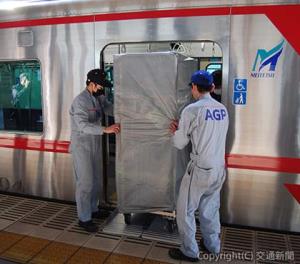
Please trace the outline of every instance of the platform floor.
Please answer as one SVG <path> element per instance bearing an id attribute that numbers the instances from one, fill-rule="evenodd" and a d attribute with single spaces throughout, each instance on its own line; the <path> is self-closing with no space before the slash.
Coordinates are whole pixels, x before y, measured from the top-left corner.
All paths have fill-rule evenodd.
<path id="1" fill-rule="evenodd" d="M 91 234 L 84 231 L 77 225 L 76 209 L 74 205 L 63 204 L 0 194 L 0 263 L 39 263 L 43 264 L 62 263 L 143 263 L 153 264 L 158 263 L 179 263 L 167 257 L 169 248 L 178 246 L 177 233 L 168 236 L 166 232 L 157 229 L 157 219 L 152 223 L 150 229 L 141 229 L 137 224 L 127 228 L 121 221 L 121 216 L 117 215 L 112 219 L 101 219 L 96 223 L 100 226 L 97 234 Z M 300 264 L 300 236 L 228 227 L 222 227 L 222 252 L 219 256 L 219 260 L 214 259 L 208 260 L 213 257 L 206 254 L 201 254 L 202 259 L 201 263 L 287 263 Z M 196 237 L 200 240 L 201 234 L 198 230 Z"/>

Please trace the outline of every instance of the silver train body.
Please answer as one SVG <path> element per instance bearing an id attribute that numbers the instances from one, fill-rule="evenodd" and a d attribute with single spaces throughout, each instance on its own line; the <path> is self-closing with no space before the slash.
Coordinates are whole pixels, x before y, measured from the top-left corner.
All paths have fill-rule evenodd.
<path id="1" fill-rule="evenodd" d="M 300 77 L 300 57 L 293 43 L 273 20 L 272 14 L 278 12 L 278 8 L 290 6 L 299 16 L 300 1 L 217 0 L 209 1 L 204 0 L 127 1 L 105 0 L 101 1 L 64 1 L 54 4 L 49 1 L 32 1 L 35 5 L 8 11 L 0 10 L 0 61 L 37 59 L 41 66 L 43 133 L 17 133 L 0 131 L 0 186 L 2 191 L 27 194 L 42 197 L 74 201 L 75 186 L 73 176 L 71 155 L 66 151 L 70 135 L 70 121 L 68 112 L 73 98 L 85 88 L 86 71 L 99 66 L 101 52 L 107 44 L 116 43 L 212 41 L 218 44 L 222 51 L 223 73 L 222 102 L 228 107 L 230 118 L 230 126 L 227 141 L 228 178 L 223 189 L 221 215 L 223 223 L 242 225 L 288 231 L 300 232 L 300 205 L 285 185 L 299 187 L 300 181 Z M 272 53 L 272 49 L 283 42 L 281 53 L 270 72 L 271 62 L 261 71 L 256 64 L 263 61 L 264 55 Z M 30 45 L 22 45 L 19 40 L 21 32 L 29 32 L 32 37 Z M 247 100 L 238 102 L 240 91 L 236 85 L 239 81 L 248 86 L 241 98 Z M 108 171 L 113 169 L 106 158 Z M 295 23 L 294 31 L 299 32 Z"/>

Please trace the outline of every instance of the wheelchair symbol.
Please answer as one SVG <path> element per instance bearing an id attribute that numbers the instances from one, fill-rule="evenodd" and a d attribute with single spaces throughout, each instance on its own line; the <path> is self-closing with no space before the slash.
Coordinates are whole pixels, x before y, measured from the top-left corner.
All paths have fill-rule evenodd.
<path id="1" fill-rule="evenodd" d="M 245 85 L 244 84 L 244 80 L 240 79 L 238 79 L 237 82 L 235 89 L 237 91 L 245 91 L 246 89 Z"/>

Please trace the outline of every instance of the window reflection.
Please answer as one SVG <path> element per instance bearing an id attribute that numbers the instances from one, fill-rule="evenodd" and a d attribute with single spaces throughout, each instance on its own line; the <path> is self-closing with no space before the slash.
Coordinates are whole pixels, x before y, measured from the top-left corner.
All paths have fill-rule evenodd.
<path id="1" fill-rule="evenodd" d="M 40 65 L 38 61 L 33 60 L 27 61 L 1 61 L 0 64 L 0 130 L 11 131 L 36 132 L 42 132 L 43 128 L 42 108 L 41 85 Z"/>

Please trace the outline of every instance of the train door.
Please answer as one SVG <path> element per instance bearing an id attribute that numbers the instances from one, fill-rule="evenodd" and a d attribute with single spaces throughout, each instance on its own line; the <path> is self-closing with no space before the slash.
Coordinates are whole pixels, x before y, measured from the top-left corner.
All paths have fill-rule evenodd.
<path id="1" fill-rule="evenodd" d="M 222 78 L 222 69 L 223 59 L 221 47 L 216 42 L 208 41 L 196 41 L 198 42 L 186 41 L 181 42 L 175 41 L 169 41 L 167 42 L 130 43 L 120 43 L 107 45 L 101 52 L 101 65 L 105 70 L 109 79 L 113 84 L 114 80 L 114 74 L 113 55 L 118 54 L 140 53 L 163 52 L 171 51 L 177 53 L 179 53 L 185 56 L 187 60 L 196 60 L 198 69 L 206 70 L 213 74 L 219 72 L 220 74 L 219 78 Z M 104 165 L 104 176 L 104 196 L 106 204 L 115 205 L 117 201 L 115 180 L 115 136 L 108 136 L 104 143 Z M 106 89 L 106 97 L 113 103 L 114 97 L 114 87 L 111 89 Z M 106 117 L 106 126 L 114 123 L 114 117 Z M 221 101 L 222 85 L 218 86 L 219 101 Z"/>

